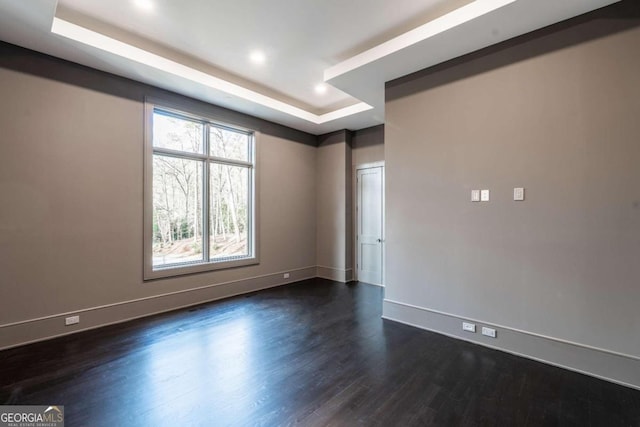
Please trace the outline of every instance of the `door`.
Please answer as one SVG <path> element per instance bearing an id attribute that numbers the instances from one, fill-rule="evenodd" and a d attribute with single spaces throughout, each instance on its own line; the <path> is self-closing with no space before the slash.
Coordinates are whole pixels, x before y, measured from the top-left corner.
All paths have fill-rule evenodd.
<path id="1" fill-rule="evenodd" d="M 356 258 L 357 280 L 364 282 L 379 285 L 383 285 L 383 257 L 384 229 L 383 225 L 384 219 L 384 166 L 378 166 L 369 168 L 357 169 L 356 194 L 357 199 L 356 210 Z"/>

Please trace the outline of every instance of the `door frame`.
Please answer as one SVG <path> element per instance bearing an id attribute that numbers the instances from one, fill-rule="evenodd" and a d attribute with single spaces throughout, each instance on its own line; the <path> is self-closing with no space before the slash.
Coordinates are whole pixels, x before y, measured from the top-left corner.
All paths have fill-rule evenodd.
<path id="1" fill-rule="evenodd" d="M 385 216 L 386 206 L 385 196 L 386 192 L 385 179 L 385 161 L 378 161 L 359 164 L 353 166 L 354 171 L 353 176 L 353 184 L 354 188 L 353 192 L 355 199 L 355 213 L 353 222 L 354 228 L 353 238 L 354 248 L 354 263 L 356 266 L 354 269 L 354 280 L 359 280 L 358 273 L 359 247 L 358 239 L 359 221 L 359 217 L 358 213 L 360 208 L 359 203 L 359 188 L 357 180 L 358 178 L 358 171 L 361 170 L 380 167 L 382 174 L 382 237 L 381 235 L 382 243 L 381 278 L 381 284 L 377 286 L 385 287 L 385 272 L 386 246 L 385 242 L 386 236 L 385 224 L 386 224 Z"/>

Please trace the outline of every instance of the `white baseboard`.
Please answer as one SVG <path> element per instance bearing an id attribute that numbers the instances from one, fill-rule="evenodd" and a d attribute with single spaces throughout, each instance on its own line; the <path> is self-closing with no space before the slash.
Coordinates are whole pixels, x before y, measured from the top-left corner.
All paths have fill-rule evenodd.
<path id="1" fill-rule="evenodd" d="M 0 325 L 0 350 L 71 334 L 152 315 L 175 310 L 216 300 L 312 278 L 316 276 L 316 266 L 287 270 L 290 275 L 289 279 L 283 279 L 283 272 L 269 274 L 205 286 L 106 305 L 81 309 L 72 312 L 62 313 Z M 64 318 L 71 315 L 80 315 L 81 319 L 80 325 L 64 326 Z"/>
<path id="2" fill-rule="evenodd" d="M 640 357 L 623 354 L 528 332 L 450 314 L 413 305 L 385 299 L 383 303 L 383 318 L 470 342 L 563 368 L 636 389 L 640 389 Z M 484 337 L 479 331 L 482 326 L 489 326 L 497 329 L 497 338 Z M 477 324 L 478 333 L 462 332 L 462 321 L 469 321 Z"/>
<path id="3" fill-rule="evenodd" d="M 317 268 L 316 276 L 322 278 L 326 279 L 340 282 L 347 283 L 353 280 L 353 269 L 342 269 L 318 265 Z"/>

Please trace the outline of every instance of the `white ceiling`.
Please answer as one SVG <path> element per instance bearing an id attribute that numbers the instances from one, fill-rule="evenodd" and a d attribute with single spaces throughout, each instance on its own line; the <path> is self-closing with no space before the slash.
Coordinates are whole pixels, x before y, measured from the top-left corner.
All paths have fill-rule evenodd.
<path id="1" fill-rule="evenodd" d="M 134 0 L 0 0 L 0 39 L 5 41 L 164 88 L 316 134 L 345 128 L 358 129 L 384 122 L 384 82 L 507 39 L 615 2 L 611 0 L 388 0 L 272 0 L 268 1 L 246 0 L 208 1 L 204 0 L 152 0 L 153 10 L 144 11 L 135 6 Z M 150 53 L 171 65 L 164 68 L 143 61 L 134 56 L 122 57 L 115 52 L 88 45 L 51 32 L 54 17 Z M 249 59 L 249 53 L 257 48 L 266 54 L 266 63 L 256 66 Z M 325 94 L 318 95 L 313 88 L 326 79 L 330 84 Z M 177 65 L 187 69 L 190 75 L 172 74 Z"/>
<path id="2" fill-rule="evenodd" d="M 254 0 L 196 1 L 154 0 L 154 10 L 148 13 L 140 11 L 131 0 L 58 0 L 59 8 L 67 8 L 182 52 L 248 80 L 254 81 L 322 112 L 336 105 L 343 106 L 359 102 L 346 94 L 332 87 L 323 97 L 314 93 L 314 85 L 323 82 L 323 71 L 344 58 L 344 53 L 366 43 L 373 37 L 402 26 L 416 14 L 422 14 L 447 0 L 351 0 L 347 1 L 287 0 L 258 1 Z M 255 66 L 248 60 L 249 53 L 256 48 L 262 50 L 268 59 L 263 66 Z"/>

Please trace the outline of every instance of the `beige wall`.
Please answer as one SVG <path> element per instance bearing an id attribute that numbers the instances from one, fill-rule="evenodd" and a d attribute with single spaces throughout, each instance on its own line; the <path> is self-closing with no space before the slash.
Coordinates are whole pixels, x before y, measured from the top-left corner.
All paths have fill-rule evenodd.
<path id="1" fill-rule="evenodd" d="M 349 190 L 351 181 L 351 132 L 344 130 L 320 136 L 318 140 L 316 176 L 317 184 L 317 236 L 316 240 L 317 250 L 318 276 L 340 281 L 350 281 L 352 276 L 351 219 L 351 194 Z"/>
<path id="2" fill-rule="evenodd" d="M 315 276 L 316 254 L 316 137 L 139 84 L 4 44 L 0 44 L 0 288 L 0 347 L 137 316 L 174 307 L 284 283 L 282 272 L 291 271 L 290 281 Z M 221 120 L 257 130 L 260 219 L 260 265 L 146 282 L 142 281 L 143 103 L 145 95 L 177 102 Z M 79 327 L 63 328 L 61 318 L 46 319 L 45 323 L 22 323 L 26 320 L 95 308 L 82 313 Z M 149 297 L 178 292 L 160 302 Z"/>
<path id="3" fill-rule="evenodd" d="M 384 125 L 375 126 L 353 132 L 352 145 L 352 162 L 353 166 L 369 163 L 384 161 Z"/>
<path id="4" fill-rule="evenodd" d="M 385 316 L 547 360 L 556 356 L 536 356 L 536 346 L 508 341 L 511 332 L 553 338 L 558 359 L 551 362 L 640 386 L 640 309 L 640 83 L 640 18 L 630 1 L 388 84 L 385 132 L 386 190 L 386 295 Z M 451 323 L 451 329 L 443 330 L 433 317 L 443 315 L 500 325 L 497 340 L 460 332 L 460 322 Z M 629 369 L 612 373 L 618 362 L 582 365 L 581 349 L 598 348 L 604 358 L 620 352 Z M 491 189 L 490 203 L 470 203 L 470 189 Z M 526 188 L 525 202 L 512 201 L 513 187 Z M 565 340 L 577 345 L 558 356 Z"/>

